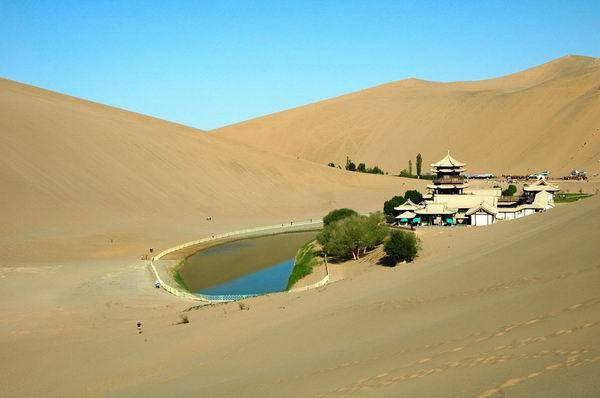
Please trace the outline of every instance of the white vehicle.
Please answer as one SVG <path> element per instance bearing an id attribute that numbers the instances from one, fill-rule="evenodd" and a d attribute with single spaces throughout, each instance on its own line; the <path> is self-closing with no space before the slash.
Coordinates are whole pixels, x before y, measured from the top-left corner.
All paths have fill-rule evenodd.
<path id="1" fill-rule="evenodd" d="M 530 179 L 539 179 L 537 180 L 545 179 L 549 177 L 550 173 L 549 171 L 541 171 L 543 172 L 531 174 L 527 177 Z"/>

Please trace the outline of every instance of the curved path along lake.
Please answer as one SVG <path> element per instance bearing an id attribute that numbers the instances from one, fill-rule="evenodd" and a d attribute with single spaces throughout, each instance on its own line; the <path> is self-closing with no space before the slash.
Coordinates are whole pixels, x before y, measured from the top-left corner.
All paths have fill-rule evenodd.
<path id="1" fill-rule="evenodd" d="M 252 294 L 262 294 L 282 291 L 286 289 L 289 277 L 293 268 L 295 255 L 297 251 L 301 246 L 315 238 L 317 231 L 286 233 L 261 237 L 244 239 L 217 245 L 200 251 L 188 257 L 184 264 L 179 270 L 179 274 L 191 292 L 209 295 Z"/>

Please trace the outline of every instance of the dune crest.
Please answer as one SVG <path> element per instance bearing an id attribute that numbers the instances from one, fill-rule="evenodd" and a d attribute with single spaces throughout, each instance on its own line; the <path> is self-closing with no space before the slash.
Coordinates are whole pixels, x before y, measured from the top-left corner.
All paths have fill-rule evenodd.
<path id="1" fill-rule="evenodd" d="M 429 82 L 412 78 L 383 85 L 218 129 L 214 133 L 251 145 L 312 160 L 318 163 L 344 163 L 347 155 L 357 162 L 376 164 L 390 172 L 397 173 L 408 166 L 407 162 L 420 152 L 426 164 L 436 161 L 448 148 L 461 159 L 469 159 L 470 170 L 500 173 L 523 173 L 549 169 L 557 176 L 564 175 L 574 169 L 587 169 L 590 175 L 600 173 L 600 62 L 597 57 L 567 56 L 521 72 L 490 80 L 446 83 Z"/>

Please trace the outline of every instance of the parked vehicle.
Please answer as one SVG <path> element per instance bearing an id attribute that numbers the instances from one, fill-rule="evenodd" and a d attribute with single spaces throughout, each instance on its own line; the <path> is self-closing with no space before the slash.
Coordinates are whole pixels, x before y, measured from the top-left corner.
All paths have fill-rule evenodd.
<path id="1" fill-rule="evenodd" d="M 535 179 L 539 180 L 541 179 L 545 179 L 549 177 L 550 173 L 549 171 L 542 171 L 542 172 L 531 174 L 527 177 L 530 179 Z"/>

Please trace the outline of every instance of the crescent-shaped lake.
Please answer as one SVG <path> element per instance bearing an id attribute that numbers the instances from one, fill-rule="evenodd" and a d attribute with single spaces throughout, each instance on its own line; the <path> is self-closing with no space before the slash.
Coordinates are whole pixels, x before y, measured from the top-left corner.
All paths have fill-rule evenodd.
<path id="1" fill-rule="evenodd" d="M 299 248 L 316 237 L 317 231 L 285 233 L 260 237 L 243 239 L 216 245 L 200 251 L 187 258 L 183 265 L 178 271 L 181 278 L 190 292 L 208 295 L 257 295 L 286 290 L 288 280 L 293 268 L 295 255 Z"/>

